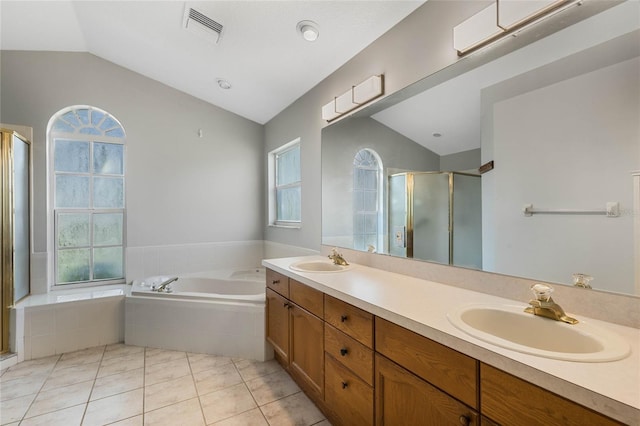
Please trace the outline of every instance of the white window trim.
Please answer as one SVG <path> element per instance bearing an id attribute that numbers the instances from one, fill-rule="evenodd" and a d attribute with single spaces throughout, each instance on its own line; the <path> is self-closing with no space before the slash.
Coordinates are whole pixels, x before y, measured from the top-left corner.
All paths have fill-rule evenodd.
<path id="1" fill-rule="evenodd" d="M 267 169 L 268 177 L 268 221 L 267 225 L 270 227 L 299 229 L 302 228 L 302 210 L 300 221 L 281 221 L 277 220 L 276 178 L 276 156 L 293 148 L 297 145 L 301 147 L 301 138 L 299 137 L 290 142 L 273 150 L 268 153 L 268 165 Z M 287 185 L 289 187 L 293 187 L 298 186 L 302 189 L 302 175 L 298 183 Z M 302 208 L 302 199 L 301 201 L 301 210 Z"/>

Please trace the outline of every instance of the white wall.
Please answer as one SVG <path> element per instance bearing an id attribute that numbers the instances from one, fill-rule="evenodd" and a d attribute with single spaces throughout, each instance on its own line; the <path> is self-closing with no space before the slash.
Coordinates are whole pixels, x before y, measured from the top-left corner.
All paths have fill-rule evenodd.
<path id="1" fill-rule="evenodd" d="M 486 187 L 493 198 L 483 197 L 483 203 L 492 204 L 495 224 L 493 246 L 486 249 L 485 258 L 492 264 L 485 264 L 484 269 L 509 274 L 535 277 L 547 281 L 571 283 L 571 273 L 580 272 L 595 276 L 594 287 L 625 293 L 634 293 L 633 227 L 631 214 L 624 214 L 620 217 L 569 215 L 536 215 L 527 218 L 520 212 L 526 203 L 540 209 L 604 209 L 607 202 L 619 202 L 623 211 L 630 212 L 633 208 L 632 180 L 631 171 L 640 168 L 640 93 L 640 60 L 637 58 L 543 87 L 493 104 L 493 158 L 498 166 L 491 173 L 491 180 L 483 180 L 483 195 Z"/>
<path id="2" fill-rule="evenodd" d="M 104 109 L 120 120 L 127 134 L 126 172 L 127 244 L 129 248 L 166 245 L 263 240 L 264 173 L 263 126 L 211 105 L 152 80 L 86 53 L 32 52 L 3 51 L 1 57 L 1 87 L 0 121 L 33 127 L 34 237 L 35 265 L 43 265 L 42 253 L 47 250 L 46 220 L 46 156 L 45 149 L 46 127 L 51 116 L 64 107 L 79 104 L 91 105 Z M 46 291 L 42 281 L 36 281 L 35 292 Z M 35 271 L 34 277 L 42 279 L 42 271 Z M 198 137 L 199 128 L 203 133 L 203 138 Z"/>

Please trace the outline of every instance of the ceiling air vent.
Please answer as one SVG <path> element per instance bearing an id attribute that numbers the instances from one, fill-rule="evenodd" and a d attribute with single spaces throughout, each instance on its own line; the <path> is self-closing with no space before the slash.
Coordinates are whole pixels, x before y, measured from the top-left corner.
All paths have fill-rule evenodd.
<path id="1" fill-rule="evenodd" d="M 223 29 L 223 25 L 212 19 L 196 9 L 186 6 L 184 17 L 184 28 L 214 43 L 218 43 L 222 36 Z"/>

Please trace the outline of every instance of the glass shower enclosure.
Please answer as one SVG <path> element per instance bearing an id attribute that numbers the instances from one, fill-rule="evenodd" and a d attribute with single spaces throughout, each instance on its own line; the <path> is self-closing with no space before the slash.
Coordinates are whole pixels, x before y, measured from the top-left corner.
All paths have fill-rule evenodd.
<path id="1" fill-rule="evenodd" d="M 457 172 L 406 172 L 394 174 L 389 177 L 389 252 L 393 255 L 473 268 L 482 268 L 481 195 L 481 176 Z"/>
<path id="2" fill-rule="evenodd" d="M 2 287 L 0 293 L 0 299 L 2 310 L 0 317 L 1 343 L 0 354 L 9 350 L 9 326 L 10 308 L 13 304 L 29 294 L 30 288 L 30 147 L 29 141 L 13 131 L 0 128 L 0 185 L 2 189 L 2 194 L 0 198 L 1 236 L 0 255 L 0 275 L 2 279 Z"/>

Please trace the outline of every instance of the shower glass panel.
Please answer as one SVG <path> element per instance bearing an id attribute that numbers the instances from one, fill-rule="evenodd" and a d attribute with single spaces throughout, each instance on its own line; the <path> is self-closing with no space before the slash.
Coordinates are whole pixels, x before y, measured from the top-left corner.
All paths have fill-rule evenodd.
<path id="1" fill-rule="evenodd" d="M 453 256 L 453 265 L 482 269 L 482 229 L 481 206 L 481 180 L 478 176 L 466 175 L 454 173 L 453 178 Z"/>
<path id="2" fill-rule="evenodd" d="M 408 172 L 389 176 L 389 252 L 393 255 L 469 267 L 480 268 L 482 264 L 481 218 L 481 193 L 480 176 L 454 172 Z"/>
<path id="3" fill-rule="evenodd" d="M 406 238 L 406 228 L 408 219 L 407 184 L 407 178 L 406 174 L 390 175 L 389 184 L 389 230 L 390 234 L 389 249 L 389 253 L 392 255 L 407 257 Z"/>
<path id="4" fill-rule="evenodd" d="M 14 288 L 14 302 L 23 298 L 29 294 L 30 290 L 30 227 L 29 198 L 29 144 L 13 134 L 14 166 L 13 176 L 14 180 Z"/>
<path id="5" fill-rule="evenodd" d="M 413 257 L 425 260 L 429 260 L 441 263 L 449 263 L 450 255 L 450 243 L 449 239 L 450 227 L 449 184 L 449 174 L 435 173 L 415 173 L 414 178 L 413 205 Z"/>

